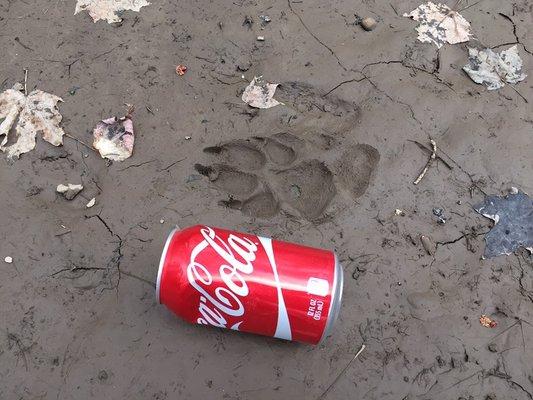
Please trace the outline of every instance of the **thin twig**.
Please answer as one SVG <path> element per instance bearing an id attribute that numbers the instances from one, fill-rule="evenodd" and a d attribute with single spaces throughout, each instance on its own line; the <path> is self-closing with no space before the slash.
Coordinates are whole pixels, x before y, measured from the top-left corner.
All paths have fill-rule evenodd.
<path id="1" fill-rule="evenodd" d="M 415 140 L 408 139 L 408 141 L 409 141 L 416 144 L 419 148 L 425 151 L 430 154 L 432 153 L 432 150 L 421 143 Z M 441 161 L 448 169 L 453 170 L 454 167 L 439 155 L 436 155 L 436 159 Z"/>
<path id="2" fill-rule="evenodd" d="M 24 91 L 26 97 L 28 95 L 27 88 L 28 69 L 24 69 L 24 75 L 25 73 L 24 80 Z"/>
<path id="3" fill-rule="evenodd" d="M 166 171 L 170 169 L 172 167 L 180 162 L 188 158 L 186 157 L 181 159 L 180 159 L 172 163 L 166 167 L 158 170 L 158 172 Z"/>
<path id="4" fill-rule="evenodd" d="M 431 138 L 430 142 L 432 146 L 432 153 L 425 166 L 421 173 L 413 183 L 414 185 L 418 185 L 422 179 L 423 179 L 429 168 L 435 159 L 436 157 L 437 147 L 436 142 L 432 139 Z"/>
<path id="5" fill-rule="evenodd" d="M 51 277 L 55 276 L 63 272 L 68 272 L 87 271 L 98 270 L 96 271 L 103 270 L 107 270 L 107 268 L 95 267 L 79 267 L 75 266 L 74 268 L 64 268 L 53 273 L 49 276 Z"/>
<path id="6" fill-rule="evenodd" d="M 96 151 L 93 147 L 89 145 L 77 138 L 68 133 L 65 133 L 65 136 L 70 138 L 71 139 L 72 139 L 83 145 L 91 150 L 96 152 Z"/>
<path id="7" fill-rule="evenodd" d="M 513 86 L 511 85 L 507 85 L 516 92 L 525 102 L 525 103 L 529 103 L 529 101 Z"/>
<path id="8" fill-rule="evenodd" d="M 365 350 L 366 346 L 365 344 L 362 344 L 361 348 L 338 375 L 334 380 L 323 393 L 319 396 L 317 400 L 320 400 L 324 398 L 331 389 L 337 382 L 342 376 L 353 362 L 357 359 L 360 354 Z"/>
<path id="9" fill-rule="evenodd" d="M 140 281 L 148 284 L 154 288 L 156 288 L 156 283 L 146 279 L 133 274 L 122 270 L 121 273 L 129 277 L 136 279 Z"/>
<path id="10" fill-rule="evenodd" d="M 461 12 L 470 8 L 482 2 L 484 0 L 480 0 L 478 1 L 459 10 L 456 12 Z"/>
<path id="11" fill-rule="evenodd" d="M 481 372 L 483 372 L 483 370 L 480 370 L 472 374 L 467 377 L 462 379 L 442 390 L 434 394 L 436 395 L 447 391 L 452 388 L 457 386 L 466 381 L 477 375 Z"/>
<path id="12" fill-rule="evenodd" d="M 112 52 L 116 49 L 121 47 L 127 42 L 122 42 L 124 43 L 121 43 L 116 46 L 115 46 L 109 50 L 99 54 L 94 57 L 93 60 L 95 60 Z"/>

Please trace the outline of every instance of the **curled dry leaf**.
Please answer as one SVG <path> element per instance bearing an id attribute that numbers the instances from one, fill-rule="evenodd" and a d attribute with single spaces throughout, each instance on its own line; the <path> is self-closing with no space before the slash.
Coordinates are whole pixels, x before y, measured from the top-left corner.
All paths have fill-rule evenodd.
<path id="1" fill-rule="evenodd" d="M 488 90 L 495 90 L 505 86 L 505 83 L 515 84 L 525 79 L 527 75 L 522 72 L 522 60 L 519 55 L 517 46 L 515 45 L 499 54 L 488 48 L 481 50 L 473 48 L 469 48 L 469 63 L 463 69 L 473 81 L 479 84 L 484 84 Z"/>
<path id="2" fill-rule="evenodd" d="M 150 4 L 148 1 L 144 0 L 78 0 L 76 6 L 74 15 L 84 10 L 88 11 L 94 22 L 101 20 L 107 20 L 108 23 L 117 23 L 122 21 L 121 15 L 125 10 L 130 10 L 138 12 L 141 8 Z"/>
<path id="3" fill-rule="evenodd" d="M 255 77 L 249 85 L 245 89 L 242 96 L 242 100 L 246 103 L 252 107 L 259 108 L 270 108 L 282 104 L 273 98 L 277 87 L 280 84 L 273 84 L 267 82 L 261 77 Z"/>
<path id="4" fill-rule="evenodd" d="M 446 43 L 453 44 L 465 42 L 469 41 L 471 36 L 470 29 L 470 23 L 461 15 L 446 5 L 429 2 L 421 5 L 410 13 L 405 13 L 403 17 L 409 17 L 420 23 L 416 29 L 418 33 L 418 41 L 433 43 L 439 48 Z"/>
<path id="5" fill-rule="evenodd" d="M 484 314 L 480 316 L 479 320 L 481 325 L 488 328 L 493 328 L 497 326 L 497 322 L 491 318 Z"/>
<path id="6" fill-rule="evenodd" d="M 22 154 L 30 151 L 36 146 L 36 132 L 41 132 L 44 140 L 55 146 L 62 145 L 63 129 L 59 127 L 62 117 L 57 107 L 58 102 L 63 101 L 60 97 L 38 90 L 33 91 L 27 97 L 21 92 L 22 86 L 18 84 L 0 94 L 0 150 L 7 153 L 8 159 L 17 158 Z M 15 138 L 11 140 L 13 144 L 7 146 L 10 132 L 18 117 L 18 121 L 15 128 Z"/>
<path id="7" fill-rule="evenodd" d="M 103 120 L 98 123 L 93 132 L 94 139 L 93 143 L 93 147 L 98 150 L 102 158 L 107 158 L 116 161 L 122 161 L 128 158 L 132 155 L 134 143 L 134 138 L 133 123 L 129 112 L 125 117 L 119 118 L 114 117 Z"/>

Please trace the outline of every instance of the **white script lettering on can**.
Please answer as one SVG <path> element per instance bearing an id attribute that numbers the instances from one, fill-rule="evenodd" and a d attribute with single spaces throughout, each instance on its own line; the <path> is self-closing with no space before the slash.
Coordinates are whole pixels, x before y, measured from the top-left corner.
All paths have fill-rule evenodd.
<path id="1" fill-rule="evenodd" d="M 198 324 L 210 325 L 222 328 L 227 328 L 227 321 L 224 315 L 231 317 L 241 317 L 246 313 L 240 298 L 248 296 L 249 290 L 242 274 L 248 275 L 253 272 L 253 262 L 256 257 L 257 247 L 253 242 L 246 238 L 230 235 L 225 243 L 209 226 L 200 230 L 204 240 L 196 245 L 192 252 L 187 271 L 188 282 L 201 294 L 198 309 L 201 317 L 196 320 Z M 218 272 L 225 287 L 217 287 L 213 290 L 207 290 L 213 283 L 213 278 L 209 270 L 210 266 L 205 266 L 195 260 L 207 247 L 213 249 L 224 261 L 218 266 Z M 237 330 L 242 321 L 238 321 L 229 328 Z"/>

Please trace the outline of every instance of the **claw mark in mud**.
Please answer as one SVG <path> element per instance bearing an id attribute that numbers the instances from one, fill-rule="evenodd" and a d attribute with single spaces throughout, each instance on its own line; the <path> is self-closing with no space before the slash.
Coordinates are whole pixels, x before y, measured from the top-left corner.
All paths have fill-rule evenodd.
<path id="1" fill-rule="evenodd" d="M 320 135 L 304 140 L 287 133 L 279 133 L 268 137 L 253 137 L 245 141 L 240 140 L 228 142 L 204 149 L 210 158 L 214 158 L 214 163 L 208 165 L 196 164 L 195 169 L 201 174 L 207 177 L 212 184 L 229 195 L 229 200 L 221 201 L 221 205 L 240 210 L 246 215 L 264 218 L 274 216 L 281 210 L 298 214 L 307 220 L 314 220 L 322 216 L 334 198 L 345 192 L 351 200 L 362 196 L 368 188 L 380 157 L 376 149 L 366 144 L 360 144 L 341 147 L 335 138 L 325 135 Z"/>
<path id="2" fill-rule="evenodd" d="M 21 357 L 23 361 L 24 365 L 26 371 L 28 371 L 28 365 L 27 354 L 26 354 L 31 347 L 31 345 L 29 346 L 25 346 L 22 342 L 18 335 L 15 334 L 8 331 L 7 332 L 8 347 L 10 350 L 13 346 L 13 343 L 17 348 L 17 357 Z"/>

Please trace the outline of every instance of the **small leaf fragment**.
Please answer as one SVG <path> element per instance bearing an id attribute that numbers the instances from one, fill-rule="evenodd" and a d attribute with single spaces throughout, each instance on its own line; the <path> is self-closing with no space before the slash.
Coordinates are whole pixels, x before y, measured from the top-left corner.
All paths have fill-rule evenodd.
<path id="1" fill-rule="evenodd" d="M 258 77 L 255 77 L 249 85 L 245 89 L 242 96 L 243 101 L 252 107 L 267 109 L 283 103 L 273 99 L 276 89 L 279 84 L 273 84 L 265 81 L 262 76 Z"/>

